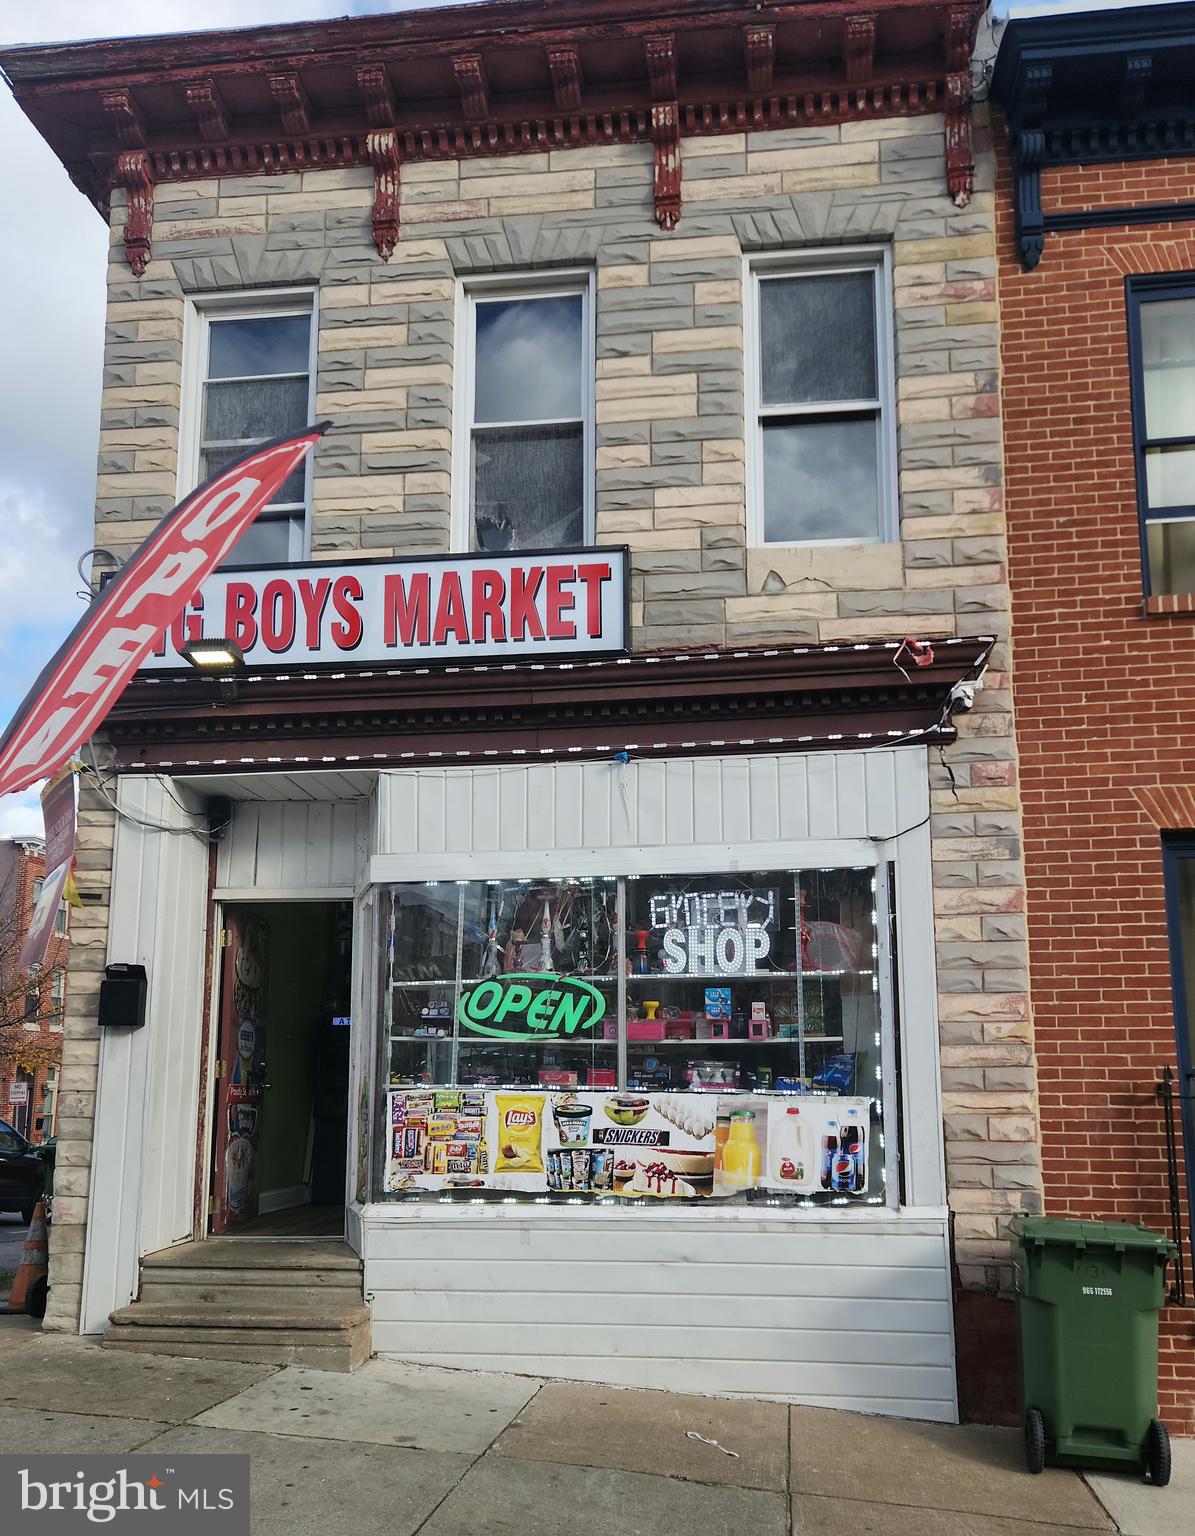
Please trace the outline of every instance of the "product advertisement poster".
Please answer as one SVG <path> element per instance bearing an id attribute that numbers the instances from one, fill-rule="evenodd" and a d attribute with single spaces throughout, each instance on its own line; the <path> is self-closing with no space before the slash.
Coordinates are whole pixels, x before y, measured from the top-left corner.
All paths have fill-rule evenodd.
<path id="1" fill-rule="evenodd" d="M 858 1196 L 867 1189 L 868 1104 L 834 1097 L 563 1091 L 429 1090 L 391 1090 L 388 1096 L 390 1145 L 385 1188 L 391 1193 L 467 1188 L 619 1197 L 648 1200 L 728 1198 L 753 1188 L 807 1195 L 824 1192 Z"/>

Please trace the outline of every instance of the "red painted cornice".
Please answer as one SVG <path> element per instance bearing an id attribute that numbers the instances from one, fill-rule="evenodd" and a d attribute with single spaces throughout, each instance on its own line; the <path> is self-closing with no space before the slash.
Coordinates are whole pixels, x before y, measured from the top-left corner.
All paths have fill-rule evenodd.
<path id="1" fill-rule="evenodd" d="M 483 4 L 271 27 L 29 47 L 0 52 L 0 63 L 20 104 L 80 187 L 101 210 L 118 183 L 152 212 L 152 186 L 161 181 L 361 164 L 373 165 L 380 187 L 374 234 L 384 255 L 397 232 L 396 175 L 400 160 L 514 153 L 608 142 L 650 141 L 655 145 L 657 217 L 669 229 L 680 215 L 680 176 L 675 151 L 679 135 L 736 132 L 942 110 L 947 113 L 950 191 L 964 199 L 970 186 L 967 66 L 980 0 L 497 0 Z M 129 251 L 136 267 L 145 253 Z"/>

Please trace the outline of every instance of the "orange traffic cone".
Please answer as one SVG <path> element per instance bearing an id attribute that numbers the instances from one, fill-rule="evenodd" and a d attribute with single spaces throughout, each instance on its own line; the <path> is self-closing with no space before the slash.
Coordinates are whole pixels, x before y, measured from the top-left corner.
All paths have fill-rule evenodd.
<path id="1" fill-rule="evenodd" d="M 48 1285 L 48 1244 L 44 1201 L 38 1201 L 28 1230 L 21 1261 L 16 1272 L 8 1304 L 9 1313 L 24 1311 L 36 1318 L 44 1317 Z"/>

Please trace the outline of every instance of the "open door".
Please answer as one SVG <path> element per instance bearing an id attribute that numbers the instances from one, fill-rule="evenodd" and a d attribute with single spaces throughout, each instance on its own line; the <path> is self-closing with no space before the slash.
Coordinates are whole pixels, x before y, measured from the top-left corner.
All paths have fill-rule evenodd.
<path id="1" fill-rule="evenodd" d="M 244 908 L 228 908 L 225 912 L 219 1026 L 212 1218 L 212 1232 L 225 1233 L 255 1218 L 258 1212 L 260 1153 L 265 1066 L 266 996 L 268 925 L 262 912 Z"/>

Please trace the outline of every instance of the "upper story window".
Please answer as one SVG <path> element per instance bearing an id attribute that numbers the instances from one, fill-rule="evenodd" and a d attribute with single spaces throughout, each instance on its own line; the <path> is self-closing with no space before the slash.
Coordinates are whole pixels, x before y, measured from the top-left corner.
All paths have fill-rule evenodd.
<path id="1" fill-rule="evenodd" d="M 896 538 L 897 510 L 890 283 L 886 251 L 844 252 L 755 260 L 749 267 L 747 288 L 751 310 L 748 369 L 750 453 L 749 534 L 752 545 L 878 542 Z"/>
<path id="2" fill-rule="evenodd" d="M 32 883 L 32 902 L 35 907 L 40 898 L 44 886 L 44 877 L 36 877 Z"/>
<path id="3" fill-rule="evenodd" d="M 64 936 L 68 931 L 68 916 L 69 910 L 67 901 L 62 900 L 59 904 L 55 917 L 54 929 L 55 935 Z"/>
<path id="4" fill-rule="evenodd" d="M 190 315 L 183 418 L 182 494 L 256 444 L 301 428 L 311 420 L 312 406 L 314 320 L 311 296 L 246 296 L 195 306 Z M 280 564 L 304 558 L 307 547 L 306 526 L 310 469 L 307 464 L 295 471 L 239 541 L 226 566 Z"/>
<path id="5" fill-rule="evenodd" d="M 591 280 L 586 276 L 535 288 L 503 281 L 468 286 L 463 292 L 463 364 L 458 367 L 454 478 L 456 499 L 456 548 L 496 551 L 567 547 L 591 542 L 593 535 L 593 360 Z"/>
<path id="6" fill-rule="evenodd" d="M 1195 278 L 1151 277 L 1129 280 L 1129 325 L 1137 483 L 1147 593 L 1154 594 L 1195 593 Z"/>

